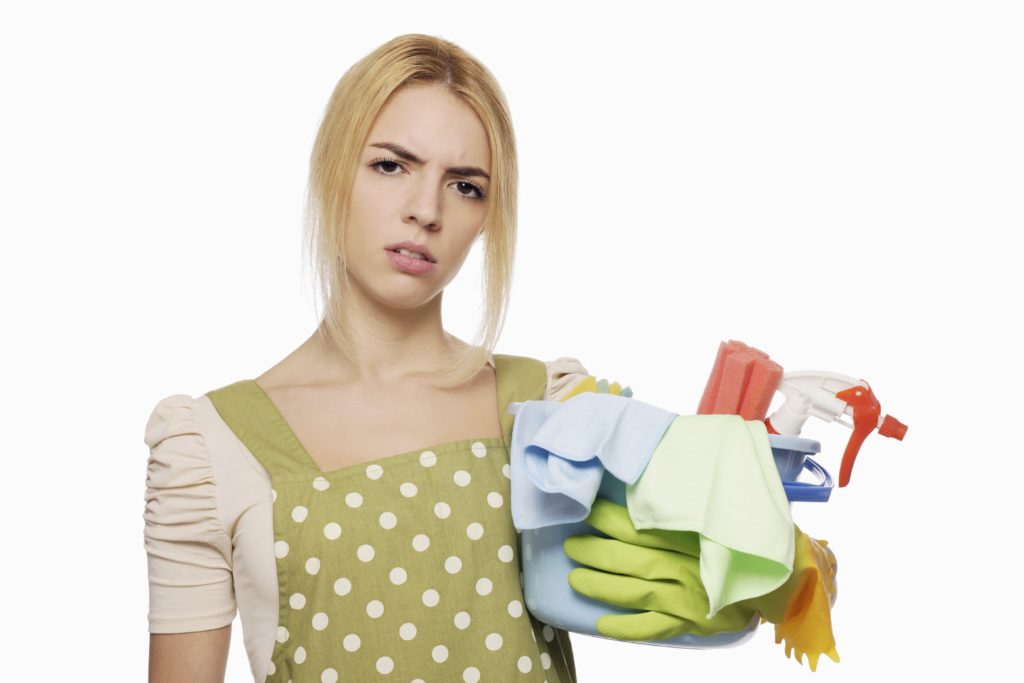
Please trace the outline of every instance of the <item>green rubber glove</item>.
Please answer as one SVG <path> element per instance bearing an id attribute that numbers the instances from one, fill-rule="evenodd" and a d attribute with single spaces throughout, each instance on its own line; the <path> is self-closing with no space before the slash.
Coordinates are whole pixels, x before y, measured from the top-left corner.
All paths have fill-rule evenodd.
<path id="1" fill-rule="evenodd" d="M 567 577 L 571 586 L 578 593 L 614 605 L 644 612 L 637 614 L 611 614 L 599 618 L 596 627 L 601 635 L 621 640 L 646 641 L 669 639 L 682 634 L 707 635 L 746 629 L 756 610 L 749 606 L 736 604 L 725 607 L 709 620 L 706 616 L 710 610 L 709 599 L 700 578 L 699 561 L 699 538 L 696 532 L 634 528 L 626 507 L 597 497 L 585 522 L 611 539 L 589 534 L 575 535 L 564 539 L 563 548 L 567 556 L 586 567 L 573 568 Z"/>

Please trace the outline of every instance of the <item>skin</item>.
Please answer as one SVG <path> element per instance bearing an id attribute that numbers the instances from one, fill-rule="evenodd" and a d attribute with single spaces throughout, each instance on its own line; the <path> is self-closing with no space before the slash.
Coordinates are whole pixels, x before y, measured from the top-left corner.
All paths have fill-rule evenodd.
<path id="1" fill-rule="evenodd" d="M 408 450 L 423 442 L 419 433 L 429 429 L 436 443 L 466 436 L 446 431 L 472 424 L 481 426 L 471 436 L 500 433 L 494 401 L 495 378 L 489 366 L 463 388 L 438 395 L 408 379 L 410 373 L 439 368 L 446 343 L 464 344 L 442 329 L 442 290 L 455 278 L 483 227 L 489 189 L 489 178 L 447 172 L 452 167 L 477 167 L 489 175 L 491 160 L 486 129 L 473 111 L 439 85 L 415 85 L 396 91 L 379 113 L 368 136 L 354 180 L 350 218 L 344 248 L 348 258 L 351 293 L 346 302 L 344 323 L 353 334 L 358 359 L 355 363 L 330 353 L 319 344 L 315 332 L 287 357 L 255 380 L 268 392 L 311 455 L 325 470 L 352 459 L 351 454 L 331 453 L 313 445 L 339 442 L 323 425 L 346 432 L 345 444 L 359 444 L 358 425 L 339 422 L 338 416 L 351 414 L 347 407 L 358 405 L 360 422 L 372 425 L 364 434 L 410 439 L 408 448 L 398 441 L 361 445 L 361 452 L 376 456 Z M 150 683 L 223 683 L 231 632 L 231 625 L 208 631 L 172 634 L 150 634 Z M 405 239 L 428 246 L 437 262 L 433 273 L 413 276 L 394 267 L 383 247 Z M 416 155 L 422 162 L 407 161 L 393 151 L 372 145 L 383 142 L 396 144 Z M 406 429 L 381 431 L 378 426 L 399 421 Z"/>

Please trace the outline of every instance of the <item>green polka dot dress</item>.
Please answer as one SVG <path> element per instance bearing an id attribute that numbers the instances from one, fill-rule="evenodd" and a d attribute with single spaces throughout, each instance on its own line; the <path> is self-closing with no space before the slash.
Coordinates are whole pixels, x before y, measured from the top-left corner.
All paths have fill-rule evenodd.
<path id="1" fill-rule="evenodd" d="M 509 402 L 543 398 L 546 379 L 544 362 L 529 357 L 494 354 L 503 438 L 492 437 L 449 442 L 327 472 L 320 471 L 264 391 L 252 380 L 241 381 L 207 393 L 220 415 L 270 474 L 279 601 L 278 629 L 266 682 L 323 683 L 398 681 L 403 683 L 496 682 L 575 683 L 576 675 L 568 633 L 537 621 L 524 606 L 518 536 L 511 519 L 509 453 L 513 417 L 505 413 Z"/>

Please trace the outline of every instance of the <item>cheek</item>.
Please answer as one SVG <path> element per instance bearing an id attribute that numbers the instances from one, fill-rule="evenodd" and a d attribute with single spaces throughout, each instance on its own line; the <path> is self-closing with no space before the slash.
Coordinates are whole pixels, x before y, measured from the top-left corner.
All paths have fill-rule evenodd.
<path id="1" fill-rule="evenodd" d="M 376 182 L 371 178 L 360 175 L 354 182 L 350 200 L 351 212 L 353 216 L 372 217 L 385 213 L 389 208 L 389 203 L 394 201 L 393 193 L 388 193 L 382 183 Z"/>
<path id="2" fill-rule="evenodd" d="M 350 201 L 345 241 L 347 251 L 351 248 L 361 250 L 375 245 L 383 239 L 389 225 L 399 224 L 401 218 L 394 194 L 381 187 L 381 183 L 375 183 L 370 179 L 357 179 L 354 183 Z"/>

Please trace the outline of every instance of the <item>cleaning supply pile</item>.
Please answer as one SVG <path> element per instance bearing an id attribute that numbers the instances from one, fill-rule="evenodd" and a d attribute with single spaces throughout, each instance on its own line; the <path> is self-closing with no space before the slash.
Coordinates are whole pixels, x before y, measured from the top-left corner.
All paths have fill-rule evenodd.
<path id="1" fill-rule="evenodd" d="M 836 558 L 826 541 L 809 538 L 795 524 L 767 435 L 781 433 L 766 416 L 773 396 L 787 378 L 781 366 L 758 349 L 734 340 L 721 343 L 695 416 L 683 415 L 636 400 L 629 388 L 588 376 L 560 401 L 525 401 L 508 405 L 515 418 L 510 451 L 512 519 L 517 530 L 536 529 L 583 521 L 610 538 L 579 534 L 564 541 L 564 553 L 582 566 L 572 569 L 568 578 L 574 591 L 600 601 L 642 611 L 634 614 L 610 614 L 597 619 L 596 632 L 619 640 L 654 641 L 689 633 L 737 631 L 755 614 L 775 625 L 776 642 L 800 663 L 805 653 L 812 671 L 822 653 L 838 663 L 830 612 L 836 598 Z M 831 388 L 851 398 L 820 408 L 821 400 L 807 400 L 806 378 L 830 373 L 805 373 L 797 404 L 809 415 L 837 420 L 840 413 L 852 411 L 861 429 L 858 448 L 870 420 L 884 435 L 902 439 L 907 427 L 889 416 L 881 418 L 872 394 L 867 408 L 848 408 L 871 390 L 864 381 L 831 374 Z M 597 496 L 606 471 L 627 486 L 625 508 Z M 701 583 L 705 591 L 669 590 L 666 582 Z M 796 436 L 803 422 L 791 408 L 786 433 Z"/>

